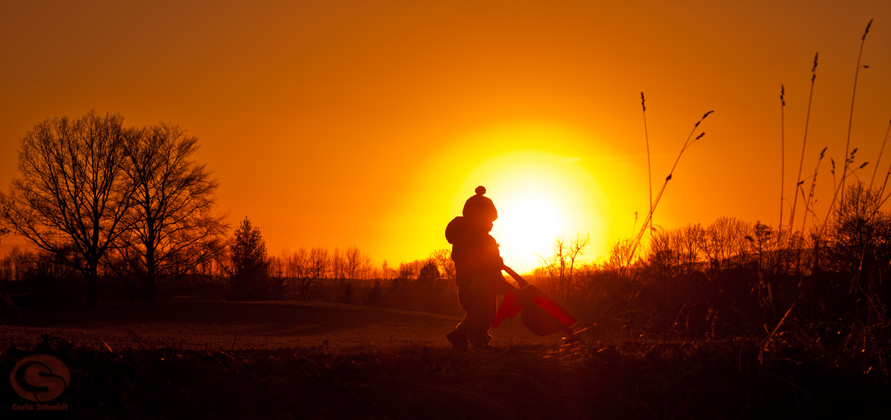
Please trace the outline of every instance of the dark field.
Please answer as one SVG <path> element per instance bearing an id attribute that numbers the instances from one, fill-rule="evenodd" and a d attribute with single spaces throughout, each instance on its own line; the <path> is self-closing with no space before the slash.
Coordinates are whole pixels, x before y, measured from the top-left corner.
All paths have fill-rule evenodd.
<path id="1" fill-rule="evenodd" d="M 173 347 L 181 349 L 267 349 L 320 346 L 327 342 L 327 346 L 340 349 L 356 347 L 388 347 L 410 345 L 444 346 L 448 344 L 444 336 L 460 321 L 460 317 L 333 303 L 277 303 L 193 302 L 117 305 L 90 307 L 26 309 L 23 317 L 8 315 L 0 319 L 0 348 L 6 348 L 12 343 L 35 344 L 42 333 L 51 332 L 57 337 L 88 347 L 105 348 L 106 344 L 114 350 L 132 347 Z M 553 343 L 561 341 L 559 336 L 539 337 L 526 330 L 519 321 L 509 320 L 493 331 L 493 346 Z"/>
<path id="2" fill-rule="evenodd" d="M 812 349 L 783 346 L 759 359 L 759 346 L 744 340 L 683 342 L 614 341 L 587 331 L 581 343 L 566 345 L 556 336 L 540 340 L 516 322 L 493 330 L 495 351 L 460 354 L 447 347 L 442 336 L 459 320 L 454 317 L 333 304 L 226 303 L 174 303 L 28 310 L 23 317 L 3 317 L 0 370 L 6 378 L 16 361 L 32 353 L 53 354 L 71 369 L 71 386 L 52 403 L 67 404 L 67 412 L 12 412 L 12 404 L 22 404 L 6 379 L 0 392 L 0 418 L 41 417 L 62 418 L 404 418 L 690 419 L 783 418 L 891 418 L 891 388 L 846 366 L 844 361 Z"/>

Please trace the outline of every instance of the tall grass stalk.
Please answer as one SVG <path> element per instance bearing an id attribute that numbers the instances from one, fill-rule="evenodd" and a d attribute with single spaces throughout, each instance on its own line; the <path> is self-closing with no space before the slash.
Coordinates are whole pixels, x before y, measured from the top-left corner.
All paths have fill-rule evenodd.
<path id="1" fill-rule="evenodd" d="M 835 206 L 835 202 L 841 202 L 842 200 L 839 194 L 841 192 L 843 196 L 844 184 L 844 175 L 834 189 L 833 196 L 828 209 L 826 218 L 824 220 L 828 222 L 829 221 Z M 850 154 L 850 156 L 846 156 L 844 165 L 843 166 L 843 170 L 848 167 L 849 164 L 854 162 L 858 148 L 855 148 Z M 835 184 L 835 165 L 833 160 L 833 167 L 832 171 L 833 177 L 833 183 Z M 852 172 L 852 174 L 858 170 L 866 166 L 869 162 L 866 162 Z M 825 231 L 827 223 L 825 223 L 820 232 L 821 237 Z"/>
<path id="2" fill-rule="evenodd" d="M 646 146 L 647 150 L 648 168 L 649 197 L 649 204 L 650 212 L 652 212 L 653 206 L 652 180 L 651 159 L 648 136 L 648 131 L 646 119 L 645 97 L 643 92 L 641 92 L 641 101 L 645 134 Z M 651 238 L 652 236 L 652 219 L 650 219 Z"/>
<path id="3" fill-rule="evenodd" d="M 861 61 L 863 48 L 865 43 L 865 39 L 868 33 L 873 20 L 871 19 L 868 23 L 861 39 L 861 44 L 858 56 L 857 65 L 855 73 L 854 84 L 849 119 L 849 123 L 846 143 L 845 156 L 848 156 L 854 110 L 855 101 L 859 71 L 861 67 Z M 846 161 L 841 178 L 841 195 L 838 201 L 843 201 L 844 197 L 844 187 L 848 166 L 848 162 Z M 834 202 L 829 204 L 831 205 L 835 203 Z"/>
<path id="4" fill-rule="evenodd" d="M 890 176 L 891 178 L 891 168 L 889 168 L 889 170 L 886 174 L 885 179 L 881 188 L 879 192 L 880 201 L 878 205 L 880 209 L 888 199 L 891 198 L 891 194 L 887 195 L 889 196 L 884 196 L 884 192 L 889 179 Z"/>
<path id="5" fill-rule="evenodd" d="M 889 122 L 888 130 L 886 128 L 886 133 L 883 139 L 882 146 L 875 165 L 875 169 L 871 181 L 869 185 L 869 189 L 872 189 L 873 184 L 875 179 L 875 177 L 879 168 L 879 164 L 886 144 L 890 133 L 891 133 L 891 122 Z"/>
<path id="6" fill-rule="evenodd" d="M 797 257 L 796 266 L 796 270 L 799 277 L 796 296 L 791 304 L 783 316 L 764 341 L 759 349 L 759 362 L 763 364 L 763 354 L 768 351 L 772 341 L 777 332 L 784 323 L 802 296 L 801 292 L 804 279 L 805 273 L 801 268 L 801 246 L 799 245 L 796 253 Z M 808 196 L 805 200 L 805 208 L 802 223 L 801 232 L 805 232 L 807 218 L 808 212 L 812 213 L 811 204 L 814 195 L 816 180 L 822 160 L 828 147 L 824 147 L 821 152 L 812 178 Z M 800 187 L 804 181 L 799 181 L 796 186 L 796 193 Z M 790 218 L 790 232 L 794 231 Z M 834 177 L 834 160 L 832 172 Z M 823 229 L 827 225 L 824 220 Z M 802 195 L 804 198 L 804 192 L 802 188 Z M 816 57 L 815 59 L 815 68 L 816 66 Z"/>
<path id="7" fill-rule="evenodd" d="M 879 200 L 879 204 L 878 202 L 877 208 L 881 208 L 888 199 L 891 198 L 891 194 L 888 196 L 884 196 L 884 192 L 888 183 L 889 177 L 891 177 L 891 166 L 886 174 L 885 179 L 880 190 L 878 194 Z M 889 129 L 891 129 L 891 125 L 889 125 Z M 888 137 L 886 134 L 886 141 Z"/>
<path id="8" fill-rule="evenodd" d="M 816 75 L 815 70 L 818 64 L 818 53 L 815 54 L 814 63 L 812 69 L 812 74 L 811 85 L 807 109 L 805 127 L 803 144 L 798 175 L 796 181 L 795 196 L 793 202 L 792 211 L 790 217 L 789 225 L 791 229 L 794 224 L 794 220 L 797 206 L 797 200 L 799 187 L 803 182 L 801 178 L 805 153 L 809 122 L 811 108 Z"/>
<path id="9" fill-rule="evenodd" d="M 801 227 L 801 231 L 805 232 L 807 217 L 808 213 L 813 213 L 811 206 L 812 201 L 814 196 L 815 190 L 816 181 L 820 165 L 828 147 L 824 147 L 820 154 L 811 182 L 809 193 L 805 202 L 805 208 Z M 802 191 L 802 195 L 805 193 Z M 792 229 L 791 225 L 789 229 Z"/>
<path id="10" fill-rule="evenodd" d="M 891 198 L 891 195 L 887 196 L 888 197 L 884 196 L 884 192 L 888 183 L 889 177 L 891 177 L 891 166 L 886 174 L 885 179 L 878 193 L 879 201 L 877 208 L 881 208 L 888 199 Z M 889 135 L 889 131 L 891 131 L 891 122 L 889 122 L 889 127 L 886 131 L 886 135 L 883 144 L 882 149 L 884 149 L 885 142 L 887 142 Z M 876 166 L 877 170 L 879 166 L 877 162 Z M 881 159 L 881 151 L 879 157 Z"/>
<path id="11" fill-rule="evenodd" d="M 781 188 L 780 207 L 780 212 L 777 237 L 778 244 L 781 239 L 782 233 L 783 214 L 784 206 L 784 164 L 785 160 L 784 153 L 785 149 L 784 140 L 784 110 L 785 106 L 784 95 L 784 86 L 781 84 L 781 93 L 780 97 L 781 101 L 781 180 L 780 184 Z"/>
<path id="12" fill-rule="evenodd" d="M 694 143 L 702 138 L 706 134 L 703 132 L 694 138 L 693 136 L 700 125 L 707 116 L 715 111 L 708 111 L 694 126 L 691 132 L 688 136 L 678 156 L 654 201 L 643 224 L 641 229 L 636 236 L 631 252 L 629 254 L 627 264 L 630 265 L 639 246 L 643 236 L 652 220 L 653 215 L 658 204 L 669 182 L 672 178 L 674 172 L 684 152 Z"/>

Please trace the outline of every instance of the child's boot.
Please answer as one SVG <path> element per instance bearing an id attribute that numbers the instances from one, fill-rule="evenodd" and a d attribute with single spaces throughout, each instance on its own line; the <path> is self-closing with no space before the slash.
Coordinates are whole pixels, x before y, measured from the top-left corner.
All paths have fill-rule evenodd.
<path id="1" fill-rule="evenodd" d="M 458 352 L 466 352 L 468 349 L 468 340 L 467 335 L 456 329 L 450 333 L 446 334 L 446 336 L 449 341 Z"/>

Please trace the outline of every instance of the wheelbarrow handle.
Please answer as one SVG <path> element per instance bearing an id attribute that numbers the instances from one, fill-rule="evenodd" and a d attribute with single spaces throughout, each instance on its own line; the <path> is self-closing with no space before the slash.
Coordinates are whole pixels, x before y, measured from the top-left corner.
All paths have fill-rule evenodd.
<path id="1" fill-rule="evenodd" d="M 521 288 L 526 286 L 530 284 L 511 268 L 505 265 L 504 267 L 503 265 L 503 270 L 509 274 L 520 286 Z"/>

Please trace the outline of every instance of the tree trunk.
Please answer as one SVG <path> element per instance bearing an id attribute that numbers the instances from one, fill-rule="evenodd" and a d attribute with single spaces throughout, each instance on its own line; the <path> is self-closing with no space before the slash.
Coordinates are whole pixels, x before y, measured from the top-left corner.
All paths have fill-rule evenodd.
<path id="1" fill-rule="evenodd" d="M 143 292 L 141 297 L 143 303 L 150 303 L 153 301 L 155 289 L 155 279 L 154 275 L 146 275 L 143 280 L 144 285 Z"/>
<path id="2" fill-rule="evenodd" d="M 149 303 L 153 301 L 156 284 L 156 272 L 157 270 L 155 258 L 155 251 L 154 247 L 150 246 L 146 250 L 146 273 L 143 279 L 144 287 L 142 295 L 142 301 L 145 303 Z M 149 235 L 150 241 L 147 243 L 154 244 L 154 235 L 152 230 L 150 228 Z"/>
<path id="3" fill-rule="evenodd" d="M 97 264 L 89 263 L 87 270 L 86 277 L 88 289 L 88 306 L 95 306 L 98 304 L 97 297 L 97 291 L 98 273 Z"/>

